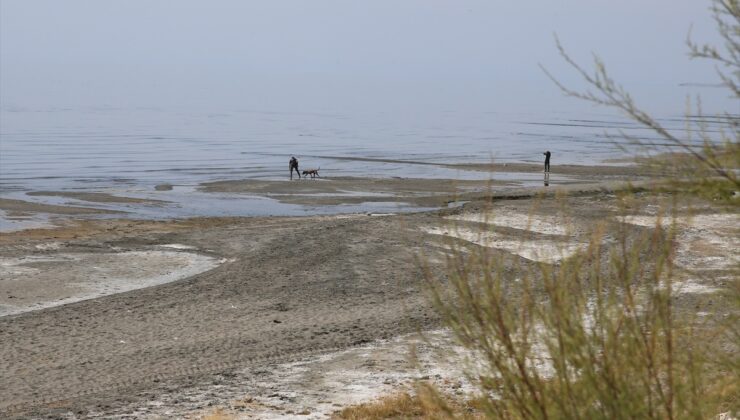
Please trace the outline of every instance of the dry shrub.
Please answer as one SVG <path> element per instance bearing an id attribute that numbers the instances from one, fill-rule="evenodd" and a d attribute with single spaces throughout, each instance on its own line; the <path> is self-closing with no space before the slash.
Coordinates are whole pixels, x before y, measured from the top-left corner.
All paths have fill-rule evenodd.
<path id="1" fill-rule="evenodd" d="M 564 94 L 597 105 L 617 110 L 658 137 L 654 141 L 630 135 L 622 130 L 613 139 L 620 138 L 619 146 L 648 153 L 653 156 L 642 162 L 659 170 L 672 179 L 667 183 L 679 190 L 688 191 L 695 195 L 732 202 L 736 205 L 740 202 L 738 192 L 740 188 L 740 118 L 737 107 L 714 114 L 704 114 L 700 96 L 693 100 L 687 96 L 686 112 L 681 120 L 686 130 L 682 133 L 678 133 L 640 107 L 629 92 L 612 77 L 603 61 L 594 54 L 593 69 L 586 69 L 574 60 L 556 37 L 556 45 L 563 59 L 585 83 L 585 89 L 574 89 L 566 86 L 541 67 Z M 692 40 L 691 35 L 687 39 L 689 57 L 714 63 L 719 79 L 719 84 L 732 99 L 740 100 L 740 0 L 710 0 L 711 10 L 718 35 L 723 41 L 719 47 L 709 44 L 700 44 Z"/>
<path id="2" fill-rule="evenodd" d="M 630 229 L 627 224 L 606 221 L 593 228 L 585 250 L 555 264 L 535 263 L 523 264 L 519 258 L 485 247 L 453 247 L 445 275 L 439 276 L 427 265 L 423 265 L 434 303 L 459 342 L 477 356 L 479 363 L 470 369 L 470 379 L 478 384 L 486 414 L 496 418 L 580 419 L 663 418 L 711 418 L 720 414 L 737 417 L 740 410 L 737 394 L 740 375 L 738 319 L 740 304 L 737 269 L 731 275 L 729 296 L 719 297 L 728 307 L 727 325 L 702 325 L 697 317 L 679 309 L 674 288 L 678 268 L 674 263 L 677 242 L 675 222 L 665 227 L 659 219 L 653 229 Z M 620 111 L 661 138 L 659 142 L 646 142 L 620 132 L 622 138 L 653 153 L 663 153 L 662 159 L 651 162 L 682 176 L 667 183 L 673 195 L 680 192 L 723 202 L 731 212 L 738 212 L 740 181 L 740 119 L 735 108 L 724 114 L 704 115 L 699 103 L 685 115 L 686 134 L 681 136 L 638 107 L 631 95 L 609 75 L 603 62 L 596 56 L 592 70 L 583 68 L 556 42 L 563 58 L 585 82 L 585 90 L 570 89 L 551 76 L 566 95 Z M 733 98 L 740 99 L 740 2 L 736 0 L 714 0 L 712 9 L 719 34 L 723 39 L 722 50 L 688 41 L 691 56 L 715 62 L 722 84 Z M 640 203 L 629 196 L 620 198 L 622 216 L 629 216 L 626 202 Z M 672 219 L 675 205 L 662 214 Z"/>
<path id="3" fill-rule="evenodd" d="M 211 412 L 203 416 L 201 420 L 233 420 L 236 418 L 234 415 L 227 413 L 224 409 L 220 408 L 216 408 Z"/>
<path id="4" fill-rule="evenodd" d="M 348 407 L 334 414 L 333 418 L 351 420 L 394 419 L 422 419 L 437 420 L 454 418 L 467 419 L 478 419 L 483 418 L 481 411 L 476 408 L 476 401 L 465 401 L 441 395 L 430 387 L 421 384 L 415 394 L 404 392 L 387 396 L 375 401 Z"/>
<path id="5" fill-rule="evenodd" d="M 345 408 L 335 415 L 336 418 L 349 420 L 362 419 L 383 419 L 394 418 L 417 417 L 421 416 L 424 412 L 420 400 L 411 396 L 409 393 L 404 392 L 399 394 L 388 396 L 376 401 L 371 402 Z"/>
<path id="6" fill-rule="evenodd" d="M 677 268 L 673 263 L 676 246 L 676 223 L 664 226 L 659 218 L 654 229 L 631 229 L 624 223 L 606 221 L 594 227 L 585 250 L 555 264 L 522 262 L 521 258 L 487 247 L 453 244 L 445 276 L 436 276 L 429 266 L 424 266 L 433 301 L 458 341 L 479 359 L 470 372 L 470 379 L 478 385 L 483 396 L 482 409 L 488 415 L 498 418 L 609 418 L 707 418 L 722 412 L 738 412 L 738 403 L 733 393 L 737 391 L 738 357 L 731 349 L 723 353 L 722 348 L 696 338 L 717 332 L 715 325 L 709 330 L 694 318 L 678 315 L 674 290 Z M 635 205 L 634 197 L 624 197 L 621 201 Z M 622 217 L 629 216 L 626 205 L 621 212 Z"/>

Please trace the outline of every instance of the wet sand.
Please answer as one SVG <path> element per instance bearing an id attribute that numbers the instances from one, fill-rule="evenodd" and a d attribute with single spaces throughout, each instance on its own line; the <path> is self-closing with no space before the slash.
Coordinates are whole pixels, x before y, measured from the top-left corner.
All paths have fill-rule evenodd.
<path id="1" fill-rule="evenodd" d="M 205 183 L 200 186 L 202 191 L 212 193 L 245 194 L 260 195 L 272 198 L 281 202 L 314 206 L 384 202 L 408 203 L 413 206 L 422 207 L 440 207 L 470 192 L 480 192 L 500 187 L 517 185 L 515 183 L 499 181 L 482 181 L 439 179 L 378 178 L 334 177 L 333 178 L 307 179 L 290 181 L 254 180 L 239 180 Z"/>
<path id="2" fill-rule="evenodd" d="M 414 258 L 422 252 L 440 274 L 452 242 L 468 246 L 487 246 L 512 257 L 518 265 L 554 263 L 568 255 L 542 254 L 550 248 L 540 247 L 536 253 L 525 246 L 551 242 L 553 250 L 585 242 L 591 226 L 605 220 L 636 235 L 648 228 L 643 219 L 619 220 L 614 187 L 584 183 L 565 188 L 574 195 L 556 200 L 550 198 L 556 189 L 517 189 L 497 192 L 471 191 L 463 208 L 374 217 L 364 214 L 301 217 L 209 218 L 158 221 L 116 220 L 69 220 L 61 227 L 0 234 L 1 304 L 31 307 L 65 298 L 43 288 L 52 284 L 81 289 L 80 279 L 103 281 L 101 272 L 131 284 L 133 272 L 143 273 L 139 287 L 96 295 L 82 294 L 83 300 L 0 316 L 0 417 L 84 418 L 89 417 L 197 417 L 207 410 L 208 398 L 224 384 L 223 401 L 240 392 L 263 402 L 276 399 L 274 390 L 260 385 L 255 376 L 293 361 L 305 363 L 308 377 L 321 378 L 328 365 L 308 361 L 380 340 L 439 328 L 439 321 L 426 300 L 423 280 Z M 721 319 L 727 309 L 712 290 L 727 288 L 728 266 L 703 266 L 702 258 L 737 258 L 736 233 L 723 228 L 727 215 L 714 216 L 721 210 L 702 204 L 698 212 L 706 215 L 702 229 L 687 230 L 681 261 L 696 272 L 695 261 L 706 270 L 704 277 L 685 279 L 687 292 L 677 297 L 681 308 Z M 341 180 L 282 182 L 233 181 L 209 184 L 203 188 L 253 194 L 292 194 L 352 192 L 352 183 L 378 186 L 374 193 L 421 191 L 443 203 L 457 199 L 459 191 L 420 182 L 409 185 L 400 180 Z M 199 255 L 219 262 L 201 272 L 171 277 L 152 285 L 142 281 L 182 269 L 165 252 L 187 259 Z M 495 222 L 496 236 L 477 242 L 462 231 L 490 222 L 487 212 L 492 199 L 495 212 L 507 216 Z M 275 386 L 290 389 L 295 377 L 272 373 Z M 162 258 L 137 265 L 126 257 L 148 253 Z M 658 200 L 644 196 L 645 217 L 653 217 Z M 26 286 L 17 270 L 40 270 Z M 270 415 L 284 415 L 302 404 L 287 404 Z M 301 406 L 313 413 L 322 402 L 309 399 Z M 246 403 L 237 412 L 260 413 L 265 407 L 250 408 Z M 396 346 L 394 361 L 409 355 Z M 723 240 L 706 243 L 706 234 L 718 236 Z M 345 395 L 337 397 L 337 402 L 357 400 Z M 82 264 L 71 270 L 74 258 Z M 567 208 L 568 219 L 559 218 Z M 575 228 L 563 230 L 565 223 Z"/>
<path id="3" fill-rule="evenodd" d="M 117 203 L 140 204 L 146 204 L 153 205 L 167 203 L 166 201 L 131 197 L 118 196 L 106 193 L 92 192 L 80 192 L 58 191 L 33 191 L 26 194 L 30 196 L 47 196 L 69 198 L 96 203 Z"/>
<path id="4" fill-rule="evenodd" d="M 100 214 L 119 214 L 124 212 L 118 211 L 93 208 L 76 206 L 57 205 L 53 205 L 31 202 L 23 200 L 0 198 L 0 210 L 14 214 L 41 213 L 45 213 L 57 215 L 77 215 Z"/>
<path id="5" fill-rule="evenodd" d="M 554 166 L 552 174 L 544 175 L 539 164 L 454 164 L 360 158 L 346 158 L 334 156 L 335 160 L 370 160 L 379 164 L 399 162 L 404 164 L 434 166 L 444 170 L 435 173 L 447 176 L 459 174 L 461 179 L 437 178 L 411 178 L 384 176 L 382 172 L 376 177 L 335 176 L 329 171 L 314 179 L 239 179 L 180 186 L 159 183 L 153 187 L 109 190 L 65 190 L 15 191 L 0 201 L 0 228 L 5 231 L 57 224 L 61 216 L 107 217 L 117 214 L 133 219 L 167 219 L 176 215 L 180 217 L 203 216 L 286 216 L 371 211 L 387 212 L 432 209 L 471 200 L 486 194 L 511 195 L 547 184 L 545 191 L 592 189 L 604 184 L 611 188 L 624 181 L 643 182 L 649 173 L 643 166 L 584 166 L 568 165 Z"/>
<path id="6" fill-rule="evenodd" d="M 283 180 L 234 180 L 204 183 L 199 190 L 210 193 L 245 194 L 266 196 L 281 202 L 314 206 L 379 202 L 399 202 L 421 207 L 441 207 L 453 202 L 473 200 L 485 196 L 502 196 L 531 195 L 533 191 L 546 194 L 555 194 L 561 192 L 591 191 L 602 188 L 609 189 L 620 188 L 626 181 L 638 185 L 647 181 L 650 174 L 649 170 L 639 166 L 593 166 L 559 165 L 546 177 L 540 165 L 518 163 L 504 164 L 436 164 L 420 162 L 369 159 L 380 162 L 396 162 L 440 166 L 491 173 L 489 179 L 473 180 L 443 179 L 393 178 L 327 177 L 321 179 Z M 523 186 L 521 180 L 509 180 L 497 179 L 495 172 L 534 175 L 533 179 Z M 345 158 L 353 160 L 370 160 L 366 158 Z"/>

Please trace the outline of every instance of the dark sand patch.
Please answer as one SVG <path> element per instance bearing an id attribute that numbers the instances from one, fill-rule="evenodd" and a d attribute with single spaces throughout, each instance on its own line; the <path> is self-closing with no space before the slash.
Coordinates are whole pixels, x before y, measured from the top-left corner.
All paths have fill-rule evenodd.
<path id="1" fill-rule="evenodd" d="M 61 215 L 77 215 L 100 214 L 121 214 L 126 212 L 120 211 L 84 207 L 72 206 L 51 205 L 47 204 L 37 203 L 21 200 L 0 198 L 0 209 L 8 212 L 25 213 L 45 213 Z"/>
<path id="2" fill-rule="evenodd" d="M 229 192 L 267 194 L 341 194 L 350 192 L 359 193 L 383 193 L 390 194 L 417 193 L 450 194 L 465 188 L 481 188 L 489 185 L 488 181 L 440 179 L 387 178 L 336 177 L 331 178 L 276 181 L 264 180 L 222 181 L 202 184 L 202 190 L 208 192 Z M 495 182 L 494 185 L 508 185 L 511 183 Z"/>
<path id="3" fill-rule="evenodd" d="M 551 174 L 546 177 L 541 164 L 520 163 L 454 164 L 402 160 L 325 156 L 319 158 L 437 166 L 452 169 L 493 173 L 490 180 L 460 180 L 452 179 L 335 177 L 317 179 L 285 180 L 261 180 L 249 179 L 212 182 L 201 184 L 200 191 L 212 193 L 230 193 L 260 195 L 272 198 L 284 203 L 314 206 L 387 202 L 393 202 L 422 207 L 440 207 L 456 201 L 475 199 L 484 195 L 496 195 L 500 196 L 541 194 L 542 193 L 591 191 L 603 188 L 621 188 L 625 182 L 640 183 L 655 173 L 643 166 L 577 165 L 553 165 Z M 542 187 L 531 187 L 541 182 Z"/>
<path id="4" fill-rule="evenodd" d="M 591 194 L 595 192 L 610 192 L 625 188 L 627 180 L 620 177 L 607 181 L 596 181 L 585 179 L 577 179 L 546 187 L 523 187 L 514 183 L 495 181 L 420 179 L 397 178 L 381 179 L 358 178 L 346 177 L 319 180 L 283 181 L 255 180 L 236 180 L 207 183 L 200 185 L 203 192 L 263 195 L 287 203 L 313 206 L 387 202 L 394 202 L 423 207 L 447 207 L 452 203 L 463 201 L 495 199 L 528 198 L 561 194 Z M 642 180 L 630 183 L 634 186 L 644 185 Z"/>
<path id="5" fill-rule="evenodd" d="M 390 202 L 409 203 L 413 205 L 431 207 L 442 206 L 467 192 L 476 191 L 480 192 L 488 190 L 493 186 L 505 186 L 514 184 L 497 181 L 490 181 L 438 179 L 387 178 L 335 177 L 331 178 L 276 181 L 272 180 L 237 180 L 206 183 L 201 185 L 201 190 L 205 192 L 224 193 L 236 193 L 262 195 L 287 203 L 309 205 L 323 205 L 356 204 L 367 202 Z"/>
<path id="6" fill-rule="evenodd" d="M 26 194 L 30 196 L 52 196 L 68 198 L 97 203 L 115 203 L 138 204 L 163 204 L 168 203 L 167 201 L 152 199 L 148 199 L 129 197 L 116 196 L 108 193 L 92 192 L 79 192 L 57 191 L 33 191 Z"/>
<path id="7" fill-rule="evenodd" d="M 35 228 L 19 231 L 3 232 L 0 236 L 0 246 L 21 242 L 30 244 L 34 246 L 52 241 L 67 241 L 75 239 L 81 239 L 92 240 L 96 244 L 104 243 L 125 236 L 136 236 L 140 238 L 146 238 L 156 235 L 171 234 L 185 230 L 200 228 L 214 228 L 231 224 L 240 219 L 224 217 L 222 218 L 206 218 L 175 220 L 140 220 L 112 219 L 103 221 L 99 220 L 68 220 L 61 226 Z"/>

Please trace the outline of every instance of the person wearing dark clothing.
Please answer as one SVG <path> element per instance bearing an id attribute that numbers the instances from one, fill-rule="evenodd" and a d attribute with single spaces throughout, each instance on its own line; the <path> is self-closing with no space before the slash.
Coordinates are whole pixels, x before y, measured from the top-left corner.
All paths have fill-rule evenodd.
<path id="1" fill-rule="evenodd" d="M 542 154 L 546 155 L 545 156 L 544 168 L 545 172 L 550 172 L 550 161 L 551 153 L 549 150 Z"/>
<path id="2" fill-rule="evenodd" d="M 289 162 L 290 178 L 292 181 L 293 177 L 293 171 L 294 169 L 297 175 L 300 180 L 301 176 L 298 167 L 298 161 L 295 157 L 291 157 L 290 161 Z"/>

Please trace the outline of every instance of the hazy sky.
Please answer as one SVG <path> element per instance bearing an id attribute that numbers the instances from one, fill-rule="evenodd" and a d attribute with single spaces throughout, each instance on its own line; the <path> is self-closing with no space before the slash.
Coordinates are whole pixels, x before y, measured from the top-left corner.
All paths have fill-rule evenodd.
<path id="1" fill-rule="evenodd" d="M 577 60 L 587 63 L 591 52 L 598 52 L 618 79 L 650 110 L 667 116 L 683 112 L 686 93 L 702 93 L 706 108 L 724 110 L 739 106 L 720 89 L 679 87 L 683 82 L 715 83 L 714 67 L 687 59 L 684 40 L 692 24 L 695 39 L 719 43 L 708 10 L 709 0 L 487 0 L 475 1 L 431 0 L 305 1 L 179 0 L 116 1 L 0 0 L 0 100 L 2 107 L 150 107 L 216 110 L 340 111 L 381 111 L 442 110 L 465 111 L 551 111 L 589 109 L 575 100 L 563 97 L 537 66 L 541 62 L 566 83 L 578 82 L 557 56 L 552 36 L 555 31 Z"/>

